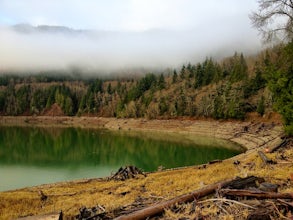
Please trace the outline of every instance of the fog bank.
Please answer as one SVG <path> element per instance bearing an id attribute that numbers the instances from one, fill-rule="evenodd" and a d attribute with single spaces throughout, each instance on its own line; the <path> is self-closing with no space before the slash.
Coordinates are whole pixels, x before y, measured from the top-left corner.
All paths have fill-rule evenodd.
<path id="1" fill-rule="evenodd" d="M 0 27 L 0 73 L 11 71 L 22 72 L 60 70 L 65 71 L 74 68 L 78 68 L 83 70 L 83 72 L 94 72 L 98 74 L 107 74 L 142 68 L 147 69 L 156 69 L 175 68 L 185 63 L 189 62 L 194 63 L 202 61 L 205 57 L 210 56 L 219 59 L 231 55 L 236 51 L 243 52 L 246 54 L 252 53 L 260 49 L 260 42 L 255 32 L 238 29 L 237 33 L 233 27 L 221 26 L 202 26 L 195 29 L 183 30 L 164 30 L 156 29 L 145 31 L 112 31 L 74 30 L 66 27 L 50 26 L 41 26 L 35 27 L 28 25 L 18 25 L 11 27 Z"/>

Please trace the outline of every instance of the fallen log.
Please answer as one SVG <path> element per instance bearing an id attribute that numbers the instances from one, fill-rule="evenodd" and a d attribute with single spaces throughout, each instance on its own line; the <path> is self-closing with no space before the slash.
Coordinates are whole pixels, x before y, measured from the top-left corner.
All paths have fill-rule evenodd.
<path id="1" fill-rule="evenodd" d="M 226 188 L 237 189 L 242 189 L 252 187 L 258 187 L 256 186 L 260 183 L 263 183 L 265 180 L 262 178 L 253 176 L 249 176 L 245 178 L 243 178 L 237 177 L 237 178 L 233 180 L 228 184 L 224 187 Z"/>
<path id="2" fill-rule="evenodd" d="M 222 163 L 224 161 L 217 159 L 215 160 L 210 161 L 207 163 L 211 165 L 212 164 L 218 163 Z"/>
<path id="3" fill-rule="evenodd" d="M 268 158 L 262 151 L 258 151 L 258 154 L 262 160 L 265 164 L 275 164 L 275 162 L 273 160 Z"/>
<path id="4" fill-rule="evenodd" d="M 289 139 L 285 139 L 279 144 L 278 144 L 275 146 L 269 149 L 268 148 L 268 153 L 272 153 L 282 147 L 286 146 L 289 141 L 287 140 Z"/>
<path id="5" fill-rule="evenodd" d="M 170 200 L 164 201 L 160 203 L 134 212 L 127 215 L 124 215 L 116 218 L 116 220 L 134 220 L 145 219 L 149 217 L 157 215 L 161 213 L 166 209 L 171 207 L 176 204 L 180 204 L 190 202 L 213 193 L 214 192 L 218 189 L 223 187 L 227 185 L 232 181 L 230 180 L 226 181 L 224 181 L 219 183 L 213 184 L 201 189 L 194 191 L 190 193 L 179 196 L 174 198 Z"/>
<path id="6" fill-rule="evenodd" d="M 293 199 L 293 193 L 284 193 L 266 192 L 258 191 L 246 190 L 228 189 L 222 189 L 218 192 L 222 195 L 225 196 L 234 196 L 245 197 L 249 197 L 261 199 Z"/>

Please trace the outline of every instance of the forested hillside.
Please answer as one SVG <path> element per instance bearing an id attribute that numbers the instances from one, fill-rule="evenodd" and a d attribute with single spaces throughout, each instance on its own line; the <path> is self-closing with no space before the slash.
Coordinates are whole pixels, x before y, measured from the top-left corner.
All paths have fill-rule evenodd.
<path id="1" fill-rule="evenodd" d="M 217 119 L 244 119 L 249 112 L 256 112 L 261 115 L 276 110 L 282 114 L 289 131 L 293 118 L 292 94 L 293 90 L 292 72 L 293 44 L 275 46 L 254 56 L 247 57 L 240 53 L 236 53 L 232 56 L 220 61 L 216 61 L 211 58 L 206 58 L 203 62 L 195 64 L 188 63 L 175 70 L 170 70 L 160 73 L 149 73 L 139 78 L 130 78 L 102 79 L 96 78 L 78 79 L 67 76 L 50 75 L 46 74 L 21 75 L 1 73 L 0 84 L 0 109 L 1 115 L 45 115 L 50 108 L 57 105 L 61 108 L 64 115 L 116 117 L 134 118 L 141 117 L 152 119 L 186 117 L 211 117 Z"/>

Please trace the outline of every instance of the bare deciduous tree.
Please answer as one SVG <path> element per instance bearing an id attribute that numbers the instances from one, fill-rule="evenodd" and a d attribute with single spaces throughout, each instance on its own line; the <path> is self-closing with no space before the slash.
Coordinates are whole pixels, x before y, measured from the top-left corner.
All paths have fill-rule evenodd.
<path id="1" fill-rule="evenodd" d="M 265 42 L 269 42 L 276 38 L 276 37 L 282 40 L 289 40 L 289 41 L 293 39 L 293 0 L 258 0 L 258 11 L 254 12 L 249 16 L 251 20 L 254 27 L 258 29 L 263 38 Z"/>

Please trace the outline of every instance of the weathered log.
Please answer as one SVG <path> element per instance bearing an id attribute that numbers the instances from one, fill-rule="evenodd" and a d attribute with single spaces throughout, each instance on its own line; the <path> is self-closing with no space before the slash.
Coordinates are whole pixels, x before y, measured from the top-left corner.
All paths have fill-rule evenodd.
<path id="1" fill-rule="evenodd" d="M 271 153 L 272 153 L 282 147 L 286 146 L 288 142 L 288 139 L 284 139 L 280 144 L 278 144 L 275 146 L 267 150 L 269 151 L 266 152 Z"/>
<path id="2" fill-rule="evenodd" d="M 245 197 L 249 197 L 261 199 L 293 199 L 293 193 L 284 193 L 266 192 L 258 191 L 246 190 L 228 189 L 221 189 L 220 192 L 221 195 L 226 196 L 234 196 Z"/>
<path id="3" fill-rule="evenodd" d="M 271 159 L 268 158 L 262 151 L 258 151 L 258 154 L 262 160 L 265 164 L 274 164 L 275 162 Z"/>
<path id="4" fill-rule="evenodd" d="M 226 184 L 225 188 L 239 189 L 242 189 L 252 187 L 257 187 L 258 184 L 264 182 L 264 179 L 259 177 L 251 176 L 249 176 L 245 178 L 241 178 L 239 177 L 233 180 L 227 185 Z"/>
<path id="5" fill-rule="evenodd" d="M 221 163 L 224 161 L 217 159 L 215 160 L 209 161 L 208 164 L 212 164 Z"/>
<path id="6" fill-rule="evenodd" d="M 116 220 L 134 220 L 145 219 L 148 217 L 154 216 L 159 214 L 163 212 L 165 208 L 166 209 L 169 208 L 176 204 L 180 204 L 190 202 L 200 198 L 208 195 L 214 192 L 218 189 L 229 184 L 232 181 L 230 180 L 226 181 L 224 181 L 219 183 L 213 184 L 201 189 L 192 192 L 187 194 L 182 195 L 166 201 L 160 203 L 129 214 L 128 215 L 124 215 L 116 218 Z"/>

